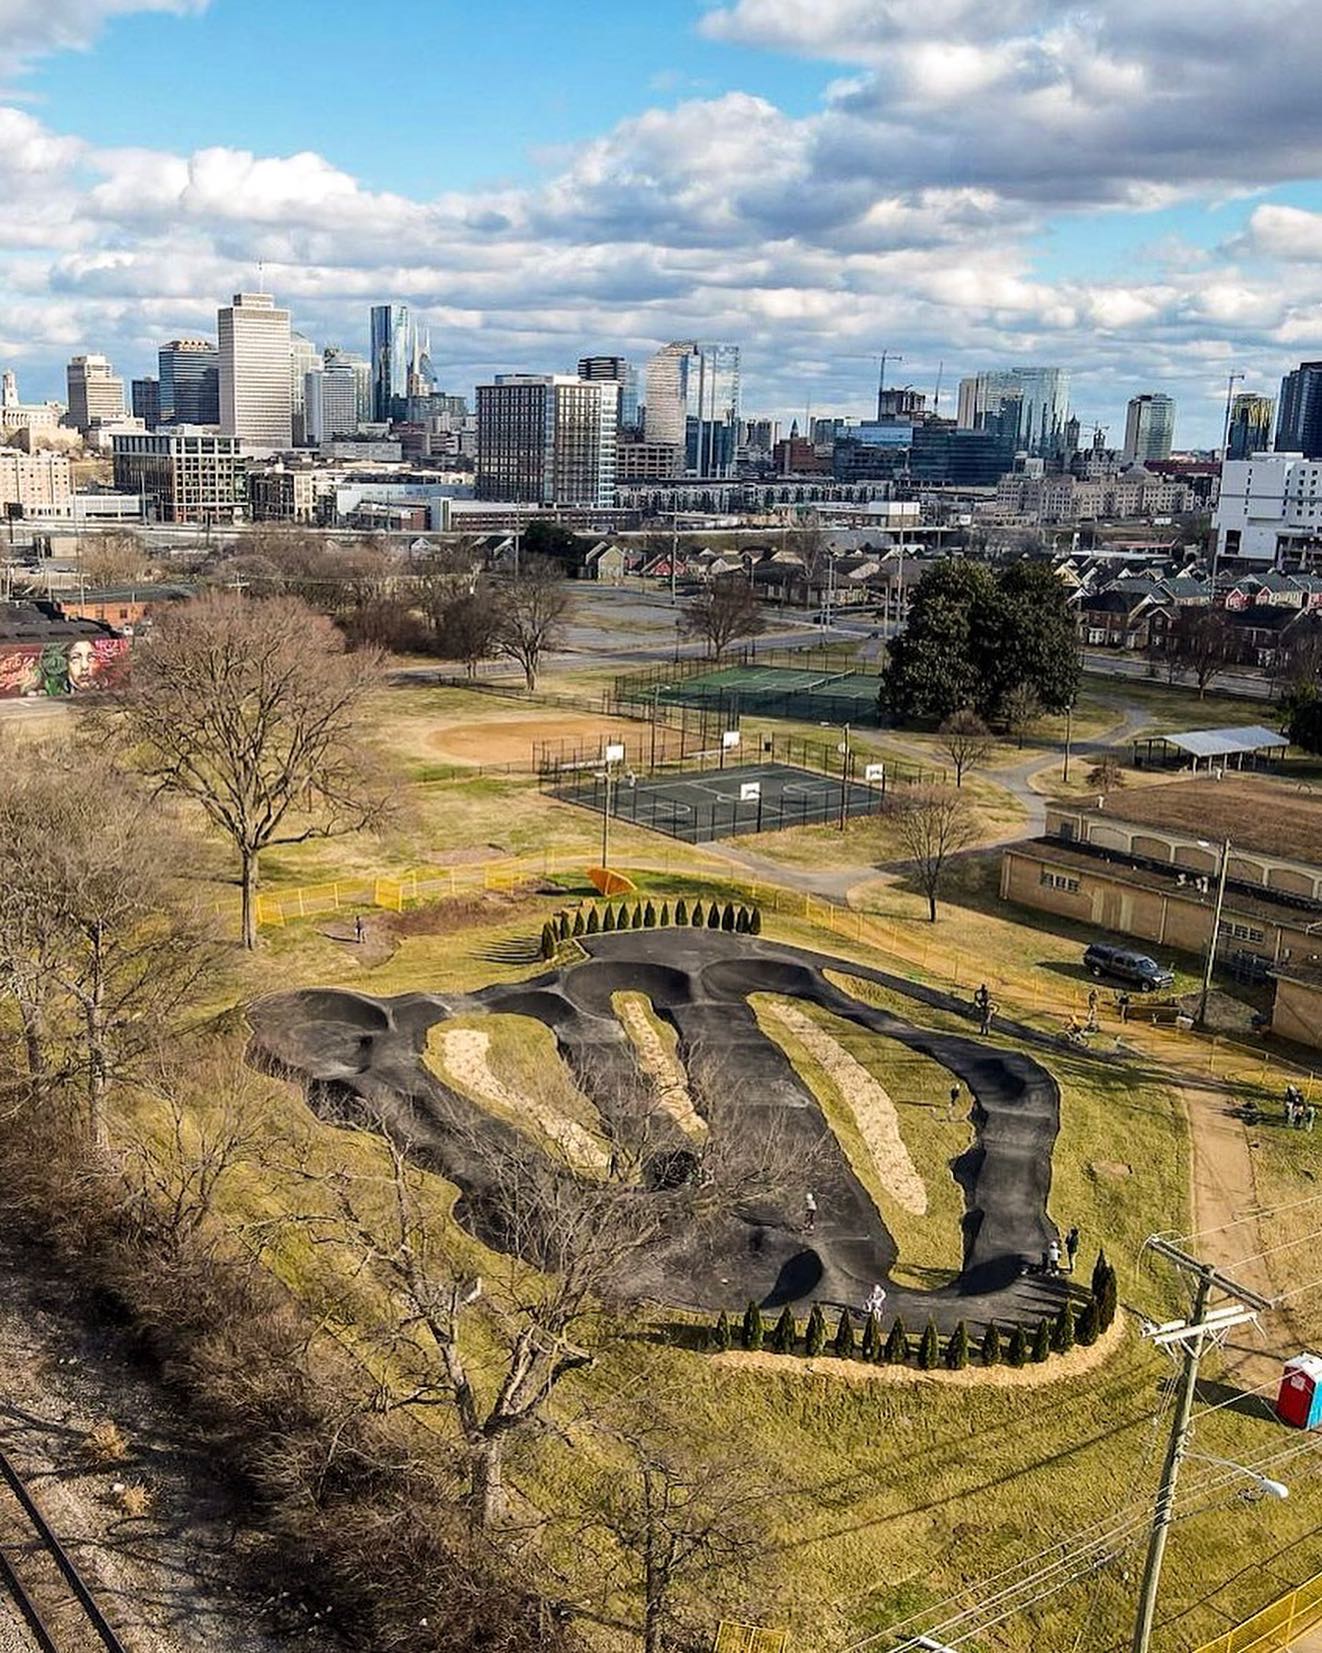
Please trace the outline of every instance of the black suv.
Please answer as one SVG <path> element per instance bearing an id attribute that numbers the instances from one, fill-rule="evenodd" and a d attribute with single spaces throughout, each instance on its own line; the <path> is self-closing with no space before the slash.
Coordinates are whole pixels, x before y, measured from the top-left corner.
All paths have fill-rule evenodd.
<path id="1" fill-rule="evenodd" d="M 1082 961 L 1093 977 L 1110 976 L 1138 988 L 1145 993 L 1172 988 L 1175 979 L 1173 972 L 1163 968 L 1151 957 L 1122 948 L 1094 943 L 1087 948 Z"/>

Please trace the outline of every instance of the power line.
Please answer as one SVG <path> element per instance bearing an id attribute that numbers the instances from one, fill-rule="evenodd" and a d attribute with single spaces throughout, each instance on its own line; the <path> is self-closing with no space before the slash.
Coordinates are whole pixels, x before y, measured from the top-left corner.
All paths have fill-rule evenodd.
<path id="1" fill-rule="evenodd" d="M 1219 1234 L 1249 1222 L 1256 1221 L 1322 1201 L 1322 1193 L 1312 1196 L 1308 1196 L 1296 1201 L 1286 1202 L 1273 1207 L 1257 1208 L 1227 1223 L 1174 1237 L 1173 1243 L 1185 1244 Z"/>

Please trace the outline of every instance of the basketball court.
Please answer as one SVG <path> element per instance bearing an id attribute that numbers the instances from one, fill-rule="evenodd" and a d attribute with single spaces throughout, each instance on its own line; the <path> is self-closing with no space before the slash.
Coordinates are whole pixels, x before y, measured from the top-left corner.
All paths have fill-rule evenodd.
<path id="1" fill-rule="evenodd" d="M 556 796 L 601 813 L 609 783 L 611 816 L 694 844 L 736 835 L 775 831 L 796 826 L 827 823 L 880 813 L 885 799 L 879 773 L 870 780 L 825 775 L 788 765 L 743 763 L 701 773 L 685 773 L 649 778 L 617 765 L 608 783 L 602 770 L 554 789 Z"/>

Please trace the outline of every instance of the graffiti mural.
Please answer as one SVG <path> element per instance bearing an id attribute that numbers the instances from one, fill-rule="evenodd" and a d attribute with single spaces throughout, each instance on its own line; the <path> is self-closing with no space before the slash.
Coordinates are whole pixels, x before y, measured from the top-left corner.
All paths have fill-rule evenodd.
<path id="1" fill-rule="evenodd" d="M 120 662 L 124 659 L 130 646 L 128 638 L 96 636 L 56 641 L 45 644 L 8 644 L 0 639 L 0 698 L 69 697 L 108 687 Z"/>

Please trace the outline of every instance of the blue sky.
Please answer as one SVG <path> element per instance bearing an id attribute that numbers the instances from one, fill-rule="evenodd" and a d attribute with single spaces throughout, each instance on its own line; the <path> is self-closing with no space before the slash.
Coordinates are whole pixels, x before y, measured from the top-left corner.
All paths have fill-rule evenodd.
<path id="1" fill-rule="evenodd" d="M 565 368 L 585 348 L 644 355 L 669 338 L 703 335 L 741 343 L 748 410 L 866 412 L 879 349 L 904 353 L 899 379 L 921 384 L 1015 361 L 1069 367 L 1079 413 L 1118 427 L 1129 394 L 1163 388 L 1178 398 L 1177 441 L 1214 443 L 1228 369 L 1243 369 L 1252 388 L 1274 389 L 1284 367 L 1322 351 L 1322 126 L 1316 94 L 1322 49 L 1307 0 L 1259 0 L 1250 32 L 1236 0 L 1006 0 L 995 10 L 963 0 L 654 0 L 650 3 L 404 0 L 374 14 L 336 0 L 4 0 L 0 25 L 0 364 L 17 367 L 26 395 L 58 394 L 68 354 L 100 348 L 127 374 L 146 372 L 160 338 L 214 326 L 214 308 L 257 267 L 314 339 L 361 345 L 369 303 L 399 297 L 427 315 L 446 386 L 462 391 L 493 370 Z"/>

